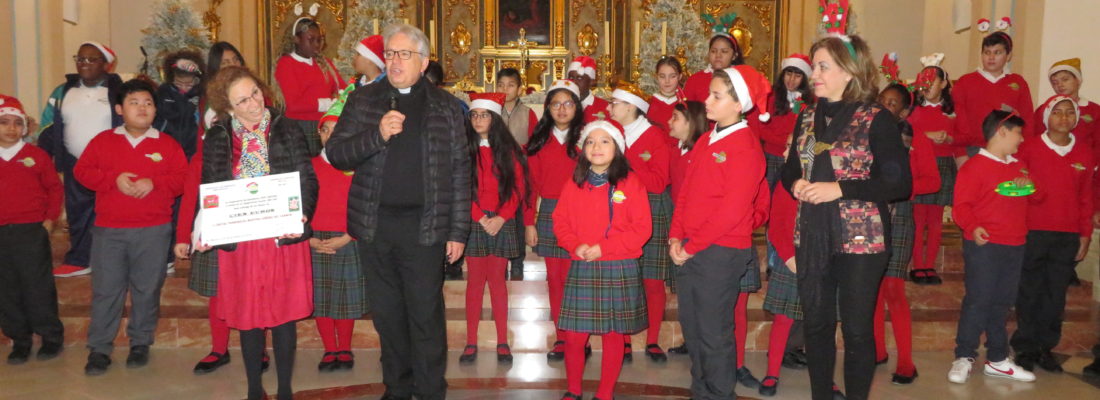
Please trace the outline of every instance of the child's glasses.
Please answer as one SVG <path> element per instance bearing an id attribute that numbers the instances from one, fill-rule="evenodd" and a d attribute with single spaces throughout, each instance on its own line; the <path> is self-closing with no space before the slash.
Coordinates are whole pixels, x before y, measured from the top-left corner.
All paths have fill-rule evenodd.
<path id="1" fill-rule="evenodd" d="M 91 64 L 106 60 L 101 57 L 89 57 L 73 56 L 73 60 L 78 64 Z"/>
<path id="2" fill-rule="evenodd" d="M 550 104 L 550 108 L 554 110 L 556 110 L 561 109 L 563 106 L 567 109 L 572 109 L 575 107 L 575 103 L 571 101 L 566 101 L 564 102 L 554 102 Z"/>
<path id="3" fill-rule="evenodd" d="M 484 112 L 480 113 L 476 112 L 470 112 L 469 116 L 471 120 L 483 119 L 487 119 L 491 118 L 491 114 L 488 112 Z"/>

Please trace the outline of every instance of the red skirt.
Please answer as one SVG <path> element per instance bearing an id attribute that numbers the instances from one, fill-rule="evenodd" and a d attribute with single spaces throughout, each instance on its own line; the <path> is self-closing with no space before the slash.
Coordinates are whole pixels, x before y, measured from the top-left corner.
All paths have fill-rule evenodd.
<path id="1" fill-rule="evenodd" d="M 218 297 L 216 315 L 225 320 L 228 326 L 241 330 L 273 327 L 289 322 L 309 317 L 313 310 L 313 287 L 309 245 L 306 241 L 286 246 L 277 246 L 273 238 L 238 243 L 235 252 L 218 251 L 219 258 Z"/>

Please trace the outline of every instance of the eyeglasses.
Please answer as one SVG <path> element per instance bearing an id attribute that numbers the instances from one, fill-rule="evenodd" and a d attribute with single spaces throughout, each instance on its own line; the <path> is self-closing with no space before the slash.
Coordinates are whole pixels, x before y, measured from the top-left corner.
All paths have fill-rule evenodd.
<path id="1" fill-rule="evenodd" d="M 73 60 L 78 64 L 91 64 L 96 63 L 101 61 L 105 61 L 105 59 L 101 57 L 89 57 L 73 56 Z"/>
<path id="2" fill-rule="evenodd" d="M 421 52 L 406 50 L 385 50 L 384 53 L 384 57 L 389 60 L 392 60 L 396 58 L 400 58 L 402 60 L 410 60 L 413 54 L 423 56 Z"/>
<path id="3" fill-rule="evenodd" d="M 262 102 L 263 97 L 262 92 L 257 86 L 249 96 L 239 100 L 233 103 L 233 107 L 241 107 L 245 105 L 248 101 L 253 100 L 257 102 Z"/>
<path id="4" fill-rule="evenodd" d="M 562 108 L 563 107 L 567 108 L 565 109 L 570 109 L 575 108 L 576 104 L 574 102 L 570 101 L 566 101 L 564 102 L 554 102 L 550 104 L 550 108 L 554 110 L 557 110 Z"/>
<path id="5" fill-rule="evenodd" d="M 472 120 L 483 119 L 487 119 L 491 118 L 491 114 L 488 112 L 484 112 L 480 113 L 476 112 L 471 112 L 468 117 Z"/>

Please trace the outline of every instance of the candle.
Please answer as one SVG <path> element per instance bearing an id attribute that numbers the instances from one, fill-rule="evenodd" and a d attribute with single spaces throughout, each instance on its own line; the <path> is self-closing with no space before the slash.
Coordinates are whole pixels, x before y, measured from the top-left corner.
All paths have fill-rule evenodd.
<path id="1" fill-rule="evenodd" d="M 436 44 L 435 27 L 435 23 L 434 19 L 429 21 L 429 29 L 430 49 L 429 53 L 432 53 L 436 51 Z"/>
<path id="2" fill-rule="evenodd" d="M 379 19 L 375 18 L 374 20 L 373 18 L 373 33 L 374 35 L 378 35 L 379 33 Z"/>
<path id="3" fill-rule="evenodd" d="M 604 27 L 603 35 L 604 47 L 605 53 L 609 55 L 611 51 L 611 45 L 609 23 L 608 21 L 604 21 Z"/>
<path id="4" fill-rule="evenodd" d="M 403 21 L 404 24 L 408 24 L 409 22 L 408 18 L 404 18 Z"/>
<path id="5" fill-rule="evenodd" d="M 667 54 L 666 49 L 667 22 L 663 21 L 661 25 L 661 54 L 662 56 Z"/>
<path id="6" fill-rule="evenodd" d="M 635 55 L 638 55 L 640 51 L 640 21 L 635 21 L 634 28 L 634 42 L 633 51 Z"/>

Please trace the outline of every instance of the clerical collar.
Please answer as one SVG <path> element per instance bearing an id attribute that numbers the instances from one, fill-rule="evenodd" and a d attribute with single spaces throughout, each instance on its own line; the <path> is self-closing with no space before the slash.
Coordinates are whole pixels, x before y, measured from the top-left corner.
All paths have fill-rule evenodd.
<path id="1" fill-rule="evenodd" d="M 675 95 L 666 97 L 658 93 L 654 93 L 653 97 L 666 104 L 671 105 L 677 102 L 679 100 L 678 99 Z"/>
<path id="2" fill-rule="evenodd" d="M 990 73 L 979 67 L 977 71 L 979 74 L 992 83 L 996 83 L 1000 80 L 1007 76 L 1009 72 L 1007 65 L 1002 71 L 1002 73 L 998 76 L 994 76 Z"/>
<path id="3" fill-rule="evenodd" d="M 407 87 L 409 88 L 399 88 L 397 89 L 399 93 L 403 94 L 407 94 L 411 93 L 412 89 L 412 87 Z"/>
<path id="4" fill-rule="evenodd" d="M 727 127 L 721 128 L 716 125 L 710 137 L 709 144 L 713 144 L 718 141 L 741 129 L 747 128 L 747 120 L 742 120 L 732 125 Z"/>
<path id="5" fill-rule="evenodd" d="M 642 134 L 652 126 L 647 119 L 643 117 L 639 117 L 629 124 L 626 125 L 622 128 L 624 129 L 625 143 L 627 148 L 631 147 L 640 137 Z"/>
<path id="6" fill-rule="evenodd" d="M 1018 160 L 1011 155 L 1007 155 L 1005 159 L 1002 159 L 985 149 L 984 148 L 979 150 L 978 154 L 984 156 L 993 160 L 999 163 L 1007 165 L 1013 163 Z"/>
<path id="7" fill-rule="evenodd" d="M 1050 149 L 1054 151 L 1060 156 L 1066 156 L 1073 149 L 1075 142 L 1075 137 L 1071 132 L 1069 135 L 1069 144 L 1062 146 L 1063 145 L 1058 145 L 1051 140 L 1049 136 L 1049 131 L 1041 135 L 1043 141 Z"/>
<path id="8" fill-rule="evenodd" d="M 479 147 L 490 147 L 489 140 L 486 138 L 481 138 L 479 141 Z"/>
<path id="9" fill-rule="evenodd" d="M 291 57 L 295 60 L 309 65 L 313 65 L 313 59 L 311 58 L 306 58 L 299 55 L 294 51 L 293 50 L 290 54 Z"/>
<path id="10" fill-rule="evenodd" d="M 555 138 L 560 144 L 564 145 L 568 134 L 568 130 L 560 130 L 556 126 L 552 128 L 552 133 Z"/>

